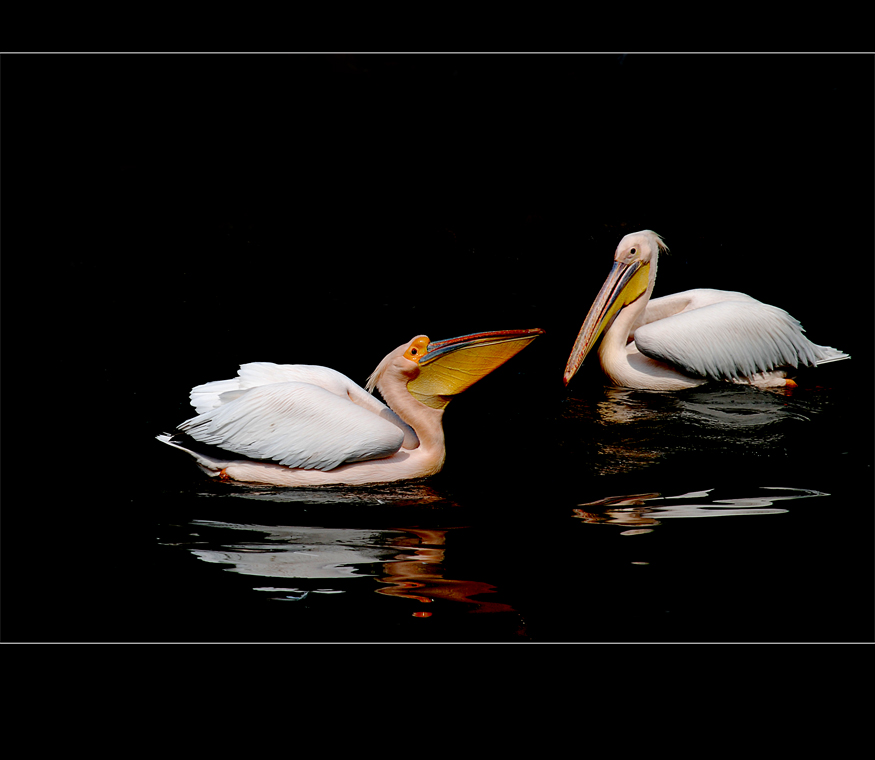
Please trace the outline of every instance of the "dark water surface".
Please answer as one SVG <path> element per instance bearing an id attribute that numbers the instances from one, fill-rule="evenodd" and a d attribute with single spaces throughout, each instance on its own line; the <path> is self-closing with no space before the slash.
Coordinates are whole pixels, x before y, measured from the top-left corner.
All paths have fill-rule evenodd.
<path id="1" fill-rule="evenodd" d="M 186 491 L 163 494 L 154 550 L 167 617 L 155 634 L 168 639 L 314 641 L 854 641 L 872 638 L 872 500 L 860 486 L 869 475 L 867 444 L 841 436 L 840 416 L 849 411 L 837 392 L 818 387 L 786 394 L 726 385 L 670 394 L 600 388 L 557 402 L 557 415 L 548 425 L 561 445 L 546 447 L 523 441 L 519 469 L 485 458 L 486 469 L 480 473 L 476 446 L 452 445 L 447 470 L 431 481 L 364 488 L 285 489 L 232 486 L 205 480 Z"/>
<path id="2" fill-rule="evenodd" d="M 871 56 L 696 55 L 426 56 L 3 56 L 3 255 L 2 638 L 20 641 L 291 641 L 856 641 L 873 639 L 872 327 L 874 75 Z M 213 483 L 185 455 L 154 440 L 190 416 L 189 388 L 232 376 L 247 361 L 331 366 L 360 384 L 391 349 L 421 333 L 437 341 L 473 332 L 538 327 L 547 331 L 520 355 L 452 402 L 444 416 L 448 453 L 444 471 L 424 482 L 356 489 L 278 490 Z M 699 287 L 739 290 L 791 312 L 814 342 L 835 346 L 854 358 L 810 372 L 792 395 L 721 385 L 672 394 L 606 389 L 593 355 L 566 391 L 560 380 L 571 346 L 623 235 L 645 228 L 661 233 L 672 252 L 661 257 L 654 297 Z"/>

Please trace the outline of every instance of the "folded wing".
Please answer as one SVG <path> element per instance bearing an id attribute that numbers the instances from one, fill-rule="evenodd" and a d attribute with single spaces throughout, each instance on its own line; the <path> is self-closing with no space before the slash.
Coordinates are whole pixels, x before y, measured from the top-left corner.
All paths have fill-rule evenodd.
<path id="1" fill-rule="evenodd" d="M 749 298 L 745 300 L 727 300 L 675 314 L 638 327 L 634 333 L 635 344 L 641 353 L 653 359 L 674 365 L 692 374 L 716 380 L 732 380 L 785 367 L 812 366 L 846 356 L 830 347 L 816 345 L 807 339 L 799 322 L 784 310 Z"/>
<path id="2" fill-rule="evenodd" d="M 197 408 L 208 407 L 201 413 L 180 425 L 179 429 L 197 440 L 249 458 L 270 461 L 293 468 L 331 470 L 345 463 L 388 457 L 398 451 L 405 439 L 405 431 L 392 421 L 354 403 L 346 394 L 340 395 L 313 383 L 292 381 L 269 383 L 249 388 L 223 387 L 237 381 L 218 381 L 207 386 L 218 386 L 214 406 L 205 403 Z M 193 400 L 196 391 L 204 385 L 192 390 Z"/>
<path id="3" fill-rule="evenodd" d="M 226 380 L 214 381 L 196 386 L 190 391 L 190 402 L 199 414 L 214 410 L 239 398 L 249 390 L 261 386 L 291 382 L 305 383 L 317 386 L 370 412 L 398 427 L 404 434 L 404 449 L 414 449 L 420 444 L 414 431 L 391 409 L 340 372 L 320 365 L 290 364 L 277 364 L 269 362 L 252 362 L 240 366 L 237 377 Z"/>

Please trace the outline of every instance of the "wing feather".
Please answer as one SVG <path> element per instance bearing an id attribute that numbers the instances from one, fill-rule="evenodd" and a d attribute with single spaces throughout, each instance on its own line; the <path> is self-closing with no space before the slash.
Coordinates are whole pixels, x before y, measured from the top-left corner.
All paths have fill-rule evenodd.
<path id="1" fill-rule="evenodd" d="M 401 429 L 404 435 L 404 448 L 413 449 L 419 445 L 419 440 L 412 428 L 408 425 L 391 409 L 340 372 L 320 365 L 293 364 L 277 364 L 269 362 L 253 362 L 241 365 L 236 378 L 210 382 L 196 386 L 190 391 L 190 402 L 198 414 L 203 414 L 239 398 L 250 389 L 266 385 L 289 382 L 307 383 L 321 388 L 379 416 Z"/>
<path id="2" fill-rule="evenodd" d="M 331 470 L 345 463 L 389 457 L 397 451 L 404 441 L 404 431 L 391 421 L 357 405 L 348 398 L 311 383 L 299 382 L 281 382 L 257 386 L 244 391 L 237 397 L 208 410 L 181 424 L 179 429 L 197 440 L 249 458 L 274 461 L 292 468 Z"/>
<path id="3" fill-rule="evenodd" d="M 349 386 L 359 387 L 344 375 L 330 368 L 316 365 L 292 364 L 278 364 L 267 362 L 252 362 L 240 366 L 237 378 L 210 382 L 193 387 L 190 394 L 191 403 L 199 414 L 218 407 L 239 397 L 244 391 L 258 386 L 286 382 L 304 382 L 319 386 L 339 396 L 347 395 Z"/>
<path id="4" fill-rule="evenodd" d="M 643 325 L 635 330 L 634 339 L 639 351 L 650 358 L 677 366 L 692 374 L 716 380 L 729 380 L 748 377 L 756 373 L 767 372 L 783 367 L 813 366 L 829 357 L 830 348 L 815 345 L 805 337 L 800 323 L 781 308 L 750 299 L 724 301 L 686 311 Z"/>

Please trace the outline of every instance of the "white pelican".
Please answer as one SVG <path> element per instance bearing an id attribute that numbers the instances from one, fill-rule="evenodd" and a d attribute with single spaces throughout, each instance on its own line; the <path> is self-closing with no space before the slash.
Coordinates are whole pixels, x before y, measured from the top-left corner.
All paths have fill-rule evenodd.
<path id="1" fill-rule="evenodd" d="M 235 379 L 210 382 L 193 388 L 189 397 L 198 414 L 176 428 L 197 441 L 221 448 L 218 456 L 199 452 L 167 433 L 156 438 L 190 454 L 208 475 L 225 480 L 287 486 L 376 483 L 427 476 L 440 471 L 446 458 L 442 419 L 448 401 L 506 362 L 544 331 L 539 329 L 476 333 L 434 343 L 422 334 L 388 353 L 368 379 L 365 390 L 334 369 L 309 365 L 283 365 L 261 362 L 242 364 Z M 371 395 L 376 386 L 389 407 Z"/>
<path id="2" fill-rule="evenodd" d="M 821 364 L 850 357 L 831 347 L 816 345 L 807 339 L 799 322 L 783 310 L 739 292 L 696 289 L 650 300 L 656 278 L 659 249 L 668 250 L 660 237 L 649 229 L 624 236 L 615 251 L 613 267 L 584 321 L 565 368 L 564 381 L 567 386 L 587 354 L 603 334 L 598 352 L 602 368 L 615 385 L 639 389 L 676 390 L 697 386 L 711 380 L 729 381 L 763 387 L 796 386 L 787 376 L 787 369 Z"/>

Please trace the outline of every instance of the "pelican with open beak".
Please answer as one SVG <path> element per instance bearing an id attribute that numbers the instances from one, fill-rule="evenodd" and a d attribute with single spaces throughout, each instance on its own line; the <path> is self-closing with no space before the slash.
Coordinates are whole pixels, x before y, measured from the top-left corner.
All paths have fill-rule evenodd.
<path id="1" fill-rule="evenodd" d="M 659 250 L 667 250 L 662 238 L 649 229 L 624 236 L 616 249 L 612 268 L 582 324 L 565 369 L 564 381 L 567 386 L 592 348 L 601 340 L 598 350 L 601 367 L 614 385 L 639 389 L 676 390 L 697 386 L 709 381 L 728 381 L 766 387 L 795 386 L 787 371 L 802 366 L 814 366 L 850 357 L 832 347 L 816 345 L 806 338 L 799 322 L 783 310 L 738 292 L 703 289 L 691 290 L 651 300 L 656 277 Z"/>
<path id="2" fill-rule="evenodd" d="M 450 400 L 505 363 L 544 332 L 541 328 L 478 333 L 436 342 L 421 334 L 387 354 L 369 378 L 365 389 L 331 368 L 309 365 L 282 365 L 260 362 L 241 365 L 235 379 L 210 382 L 193 388 L 189 397 L 198 414 L 177 427 L 181 433 L 157 435 L 158 440 L 187 452 L 208 475 L 224 480 L 285 486 L 376 483 L 430 476 L 440 471 L 446 459 L 442 417 Z M 200 451 L 197 443 L 217 447 L 213 452 Z M 371 394 L 376 387 L 386 404 Z"/>

